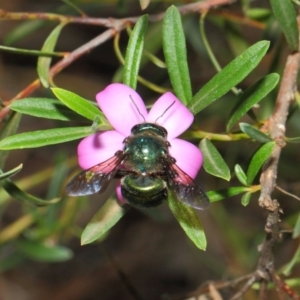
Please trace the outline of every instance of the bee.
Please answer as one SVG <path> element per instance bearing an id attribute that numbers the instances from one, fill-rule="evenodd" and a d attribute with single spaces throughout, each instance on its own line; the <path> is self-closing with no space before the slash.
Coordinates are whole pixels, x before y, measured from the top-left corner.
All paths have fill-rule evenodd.
<path id="1" fill-rule="evenodd" d="M 146 122 L 135 125 L 131 130 L 131 135 L 124 139 L 124 149 L 116 152 L 113 157 L 88 169 L 78 174 L 67 184 L 66 191 L 69 196 L 80 196 L 103 192 L 114 177 L 120 179 L 122 195 L 126 200 L 130 204 L 137 207 L 147 208 L 154 207 L 159 205 L 168 198 L 168 192 L 172 190 L 177 200 L 187 205 L 201 210 L 207 208 L 209 204 L 209 200 L 205 193 L 200 186 L 195 183 L 193 179 L 176 165 L 176 160 L 169 153 L 170 144 L 167 140 L 167 132 L 165 128 L 154 123 L 149 123 Z"/>

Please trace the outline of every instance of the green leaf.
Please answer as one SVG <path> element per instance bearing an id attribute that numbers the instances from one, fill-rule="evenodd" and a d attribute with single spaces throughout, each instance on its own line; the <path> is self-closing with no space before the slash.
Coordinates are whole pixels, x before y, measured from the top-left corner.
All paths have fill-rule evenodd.
<path id="1" fill-rule="evenodd" d="M 270 43 L 267 41 L 260 41 L 250 47 L 226 66 L 198 91 L 193 97 L 191 102 L 188 107 L 194 115 L 199 112 L 229 91 L 233 87 L 243 80 L 258 64 L 262 59 L 267 51 Z"/>
<path id="2" fill-rule="evenodd" d="M 222 178 L 228 181 L 230 180 L 230 171 L 227 165 L 218 151 L 215 147 L 211 142 L 211 141 L 207 139 L 203 139 L 200 143 L 200 145 L 199 146 L 202 152 L 204 157 L 204 161 L 203 166 L 207 173 L 211 174 L 211 175 Z"/>
<path id="3" fill-rule="evenodd" d="M 247 206 L 249 204 L 251 197 L 252 193 L 250 192 L 245 193 L 242 197 L 241 202 L 243 206 Z"/>
<path id="4" fill-rule="evenodd" d="M 240 182 L 242 184 L 246 186 L 247 186 L 247 177 L 243 170 L 239 164 L 236 164 L 234 168 L 235 174 L 238 179 Z"/>
<path id="5" fill-rule="evenodd" d="M 289 276 L 292 270 L 296 264 L 300 263 L 300 246 L 298 246 L 298 248 L 293 257 L 287 264 L 283 267 L 282 272 L 285 276 Z"/>
<path id="6" fill-rule="evenodd" d="M 291 143 L 300 143 L 300 137 L 296 137 L 292 138 L 285 137 L 285 141 Z"/>
<path id="7" fill-rule="evenodd" d="M 42 118 L 59 120 L 68 121 L 72 120 L 79 121 L 83 120 L 78 114 L 71 110 L 65 105 L 59 101 L 55 99 L 45 98 L 25 98 L 14 102 L 8 107 L 13 110 L 25 114 L 33 116 Z"/>
<path id="8" fill-rule="evenodd" d="M 142 55 L 144 44 L 144 36 L 147 28 L 148 22 L 148 15 L 144 15 L 140 17 L 131 33 L 127 48 L 125 59 L 124 69 L 123 76 L 123 83 L 129 86 L 134 89 L 136 89 L 137 82 L 137 78 L 140 66 Z"/>
<path id="9" fill-rule="evenodd" d="M 16 174 L 22 169 L 23 165 L 24 164 L 20 164 L 20 165 L 11 170 L 4 173 L 2 172 L 0 172 L 0 180 L 6 179 L 10 177 L 15 175 Z"/>
<path id="10" fill-rule="evenodd" d="M 81 245 L 83 245 L 91 243 L 98 239 L 115 225 L 129 209 L 129 205 L 121 206 L 119 205 L 114 197 L 110 197 L 106 202 L 94 216 L 84 230 L 81 237 Z"/>
<path id="11" fill-rule="evenodd" d="M 253 19 L 259 20 L 268 18 L 271 14 L 272 13 L 270 9 L 262 8 L 250 8 L 252 9 L 247 9 L 245 12 L 247 17 Z"/>
<path id="12" fill-rule="evenodd" d="M 300 213 L 299 213 L 296 223 L 294 227 L 293 234 L 292 236 L 294 239 L 299 237 L 300 235 Z"/>
<path id="13" fill-rule="evenodd" d="M 26 49 L 20 48 L 11 47 L 0 45 L 0 51 L 11 52 L 9 53 L 20 54 L 28 55 L 39 56 L 49 57 L 58 56 L 63 56 L 63 54 L 54 52 L 45 52 L 37 50 Z"/>
<path id="14" fill-rule="evenodd" d="M 279 75 L 275 73 L 266 76 L 257 82 L 249 88 L 239 96 L 238 103 L 231 113 L 231 116 L 227 124 L 227 132 L 229 132 L 239 119 L 247 113 L 253 106 L 261 101 L 266 95 L 272 91 L 277 84 L 279 80 Z"/>
<path id="15" fill-rule="evenodd" d="M 4 126 L 1 130 L 0 133 L 0 141 L 7 137 L 16 133 L 19 126 L 19 125 L 21 118 L 22 115 L 18 113 L 12 113 Z M 9 154 L 9 152 L 7 151 L 0 151 L 0 169 L 3 169 L 6 160 Z"/>
<path id="16" fill-rule="evenodd" d="M 288 44 L 292 51 L 298 51 L 299 35 L 297 23 L 297 19 L 296 12 L 290 0 L 270 0 L 270 3 L 274 14 L 276 18 L 280 24 L 282 30 L 286 38 Z"/>
<path id="17" fill-rule="evenodd" d="M 94 133 L 89 125 L 88 127 L 80 127 L 60 128 L 52 129 L 30 132 L 23 133 L 11 136 L 4 139 L 0 141 L 0 149 L 3 150 L 21 149 L 28 148 L 34 148 L 49 145 L 61 143 L 78 139 L 82 138 Z"/>
<path id="18" fill-rule="evenodd" d="M 240 123 L 240 129 L 250 137 L 257 141 L 261 143 L 265 143 L 273 141 L 272 140 L 271 138 L 256 128 L 246 123 Z"/>
<path id="19" fill-rule="evenodd" d="M 28 258 L 38 261 L 45 262 L 61 262 L 69 260 L 73 257 L 73 253 L 70 249 L 63 246 L 55 245 L 48 245 L 32 241 L 18 241 L 17 244 L 17 248 L 22 254 Z"/>
<path id="20" fill-rule="evenodd" d="M 49 87 L 49 74 L 50 66 L 52 59 L 51 57 L 44 57 L 44 56 L 38 58 L 37 69 L 38 74 L 41 82 L 44 87 L 47 88 Z M 47 38 L 43 45 L 42 49 L 40 50 L 43 52 L 53 52 L 54 49 L 58 38 L 62 29 L 66 24 L 65 23 L 61 23 L 53 29 L 53 30 Z"/>
<path id="21" fill-rule="evenodd" d="M 15 43 L 29 35 L 35 32 L 39 29 L 43 27 L 44 27 L 46 22 L 43 20 L 30 20 L 28 21 L 20 22 L 20 23 L 12 28 L 5 37 L 4 40 L 4 44 L 7 45 L 11 45 Z"/>
<path id="22" fill-rule="evenodd" d="M 247 185 L 250 186 L 258 173 L 259 170 L 270 156 L 274 148 L 275 144 L 275 142 L 268 142 L 260 147 L 259 149 L 254 155 L 250 163 L 246 175 L 247 173 Z"/>
<path id="23" fill-rule="evenodd" d="M 162 21 L 160 22 L 156 22 L 151 24 L 151 25 L 147 30 L 145 37 L 144 54 L 142 57 L 141 66 L 145 66 L 149 61 L 149 57 L 148 53 L 153 55 L 160 52 L 161 51 L 162 43 Z M 164 65 L 159 67 L 161 67 L 166 68 L 166 64 L 163 62 Z"/>
<path id="24" fill-rule="evenodd" d="M 108 123 L 103 113 L 96 107 L 87 100 L 83 98 L 72 92 L 59 88 L 52 88 L 52 91 L 59 100 L 72 110 L 86 118 L 92 121 L 98 116 L 103 124 L 108 124 Z"/>
<path id="25" fill-rule="evenodd" d="M 54 204 L 61 200 L 59 199 L 61 198 L 55 198 L 51 200 L 44 200 L 31 195 L 23 191 L 11 181 L 8 179 L 3 179 L 5 180 L 1 181 L 2 186 L 7 193 L 13 198 L 17 201 L 21 202 L 22 203 L 29 203 L 38 206 L 44 206 Z"/>
<path id="26" fill-rule="evenodd" d="M 206 193 L 210 200 L 210 202 L 216 202 L 224 199 L 244 193 L 249 191 L 249 188 L 245 187 L 230 187 L 230 188 L 212 191 L 210 191 Z"/>
<path id="27" fill-rule="evenodd" d="M 173 214 L 179 223 L 180 225 L 187 235 L 199 249 L 204 250 L 206 249 L 207 243 L 204 231 L 201 223 L 197 214 L 193 208 L 185 205 L 179 201 L 173 198 L 169 192 L 168 200 L 168 204 Z"/>
<path id="28" fill-rule="evenodd" d="M 172 85 L 174 91 L 178 98 L 185 104 L 190 103 L 192 96 L 192 92 L 191 85 L 187 60 L 185 37 L 182 25 L 181 18 L 180 14 L 178 10 L 175 6 L 170 6 L 167 10 L 164 17 L 163 24 L 163 29 L 162 33 L 163 37 L 163 49 L 168 71 Z"/>

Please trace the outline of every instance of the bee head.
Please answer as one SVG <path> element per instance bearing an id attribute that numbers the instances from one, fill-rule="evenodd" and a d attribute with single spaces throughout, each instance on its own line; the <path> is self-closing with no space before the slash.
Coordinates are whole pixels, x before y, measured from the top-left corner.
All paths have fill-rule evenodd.
<path id="1" fill-rule="evenodd" d="M 131 130 L 132 135 L 135 135 L 143 133 L 152 133 L 161 137 L 166 138 L 167 136 L 167 130 L 163 127 L 153 123 L 142 123 L 134 126 Z"/>

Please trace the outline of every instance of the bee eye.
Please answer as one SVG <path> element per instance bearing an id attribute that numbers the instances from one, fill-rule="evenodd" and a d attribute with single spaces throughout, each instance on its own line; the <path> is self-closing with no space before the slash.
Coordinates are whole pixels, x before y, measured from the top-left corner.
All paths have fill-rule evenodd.
<path id="1" fill-rule="evenodd" d="M 166 154 L 167 156 L 167 150 L 166 149 L 162 149 L 161 152 L 161 154 L 165 156 Z"/>

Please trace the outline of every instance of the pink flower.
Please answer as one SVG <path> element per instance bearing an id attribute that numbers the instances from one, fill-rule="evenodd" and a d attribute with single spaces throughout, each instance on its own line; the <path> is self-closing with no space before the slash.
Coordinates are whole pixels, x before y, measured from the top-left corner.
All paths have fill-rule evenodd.
<path id="1" fill-rule="evenodd" d="M 176 161 L 177 166 L 194 179 L 202 165 L 203 159 L 202 154 L 198 147 L 184 140 L 176 138 L 181 134 L 192 124 L 194 118 L 192 114 L 172 93 L 168 92 L 162 95 L 154 104 L 148 113 L 143 101 L 136 91 L 123 84 L 117 83 L 113 83 L 97 94 L 96 98 L 99 106 L 114 129 L 114 130 L 96 133 L 85 138 L 81 141 L 78 147 L 78 156 L 79 164 L 82 169 L 88 169 L 112 157 L 119 150 L 123 150 L 124 146 L 123 142 L 125 138 L 131 135 L 131 130 L 134 125 L 146 122 L 151 123 L 155 123 L 165 128 L 168 134 L 167 139 L 170 144 L 169 153 Z M 118 197 L 123 201 L 119 189 L 117 188 Z"/>

